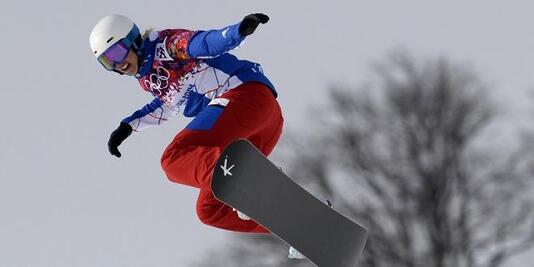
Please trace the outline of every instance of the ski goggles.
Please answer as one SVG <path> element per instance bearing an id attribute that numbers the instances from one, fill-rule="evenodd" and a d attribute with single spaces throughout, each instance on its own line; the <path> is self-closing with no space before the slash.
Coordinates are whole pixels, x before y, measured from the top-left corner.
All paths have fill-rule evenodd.
<path id="1" fill-rule="evenodd" d="M 116 66 L 124 62 L 128 54 L 131 47 L 133 46 L 136 39 L 139 34 L 138 28 L 134 26 L 127 36 L 114 44 L 104 51 L 97 59 L 106 69 L 110 71 L 114 70 Z"/>

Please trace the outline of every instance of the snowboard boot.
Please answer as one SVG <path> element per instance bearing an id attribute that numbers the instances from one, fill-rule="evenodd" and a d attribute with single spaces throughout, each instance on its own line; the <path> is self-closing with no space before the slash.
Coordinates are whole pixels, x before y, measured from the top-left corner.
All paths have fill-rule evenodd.
<path id="1" fill-rule="evenodd" d="M 251 218 L 246 215 L 238 210 L 237 211 L 234 207 L 233 210 L 233 211 L 237 212 L 238 217 L 243 220 L 251 220 Z"/>
<path id="2" fill-rule="evenodd" d="M 289 250 L 288 258 L 293 259 L 305 259 L 306 257 L 295 249 L 296 248 L 290 247 Z"/>

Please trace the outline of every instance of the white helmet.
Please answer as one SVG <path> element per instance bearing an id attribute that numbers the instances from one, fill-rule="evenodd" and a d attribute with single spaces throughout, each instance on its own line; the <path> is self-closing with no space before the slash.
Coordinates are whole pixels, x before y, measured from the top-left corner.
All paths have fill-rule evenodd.
<path id="1" fill-rule="evenodd" d="M 103 18 L 94 26 L 89 39 L 91 49 L 96 57 L 98 58 L 109 48 L 121 40 L 126 40 L 127 45 L 134 48 L 136 52 L 139 48 L 141 40 L 141 36 L 138 28 L 133 21 L 126 17 L 121 15 L 110 15 Z"/>

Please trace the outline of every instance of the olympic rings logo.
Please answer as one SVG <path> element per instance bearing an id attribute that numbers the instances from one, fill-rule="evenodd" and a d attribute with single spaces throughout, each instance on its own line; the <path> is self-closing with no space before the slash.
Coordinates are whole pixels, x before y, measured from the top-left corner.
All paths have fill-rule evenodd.
<path id="1" fill-rule="evenodd" d="M 168 90 L 164 89 L 168 89 L 169 83 L 170 74 L 168 70 L 161 66 L 160 66 L 156 69 L 156 73 L 154 73 L 150 74 L 149 78 L 144 80 L 144 86 L 151 89 L 149 90 L 157 96 L 162 96 L 162 94 Z"/>

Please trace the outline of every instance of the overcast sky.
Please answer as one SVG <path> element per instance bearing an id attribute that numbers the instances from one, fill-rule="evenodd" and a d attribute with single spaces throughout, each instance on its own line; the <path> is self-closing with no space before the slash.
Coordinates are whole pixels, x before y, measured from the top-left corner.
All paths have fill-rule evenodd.
<path id="1" fill-rule="evenodd" d="M 463 0 L 435 1 L 422 0 L 388 1 L 379 0 L 367 1 L 167 1 L 18 1 L 6 1 L 0 10 L 2 63 L 0 154 L 0 266 L 187 266 L 188 262 L 206 256 L 207 250 L 225 242 L 225 232 L 199 224 L 195 214 L 196 189 L 179 186 L 168 182 L 160 169 L 159 158 L 164 148 L 188 120 L 179 118 L 162 127 L 149 129 L 128 139 L 122 147 L 123 157 L 117 160 L 108 154 L 106 145 L 109 135 L 122 118 L 151 100 L 149 95 L 141 91 L 134 79 L 105 71 L 95 60 L 89 48 L 88 37 L 93 26 L 101 17 L 113 13 L 120 13 L 130 17 L 141 27 L 204 29 L 218 28 L 237 22 L 251 12 L 265 12 L 272 20 L 257 30 L 235 54 L 243 58 L 259 62 L 278 89 L 288 128 L 305 129 L 312 116 L 306 112 L 308 106 L 322 101 L 326 85 L 332 82 L 356 84 L 367 78 L 369 64 L 382 58 L 396 46 L 404 46 L 417 56 L 449 56 L 458 62 L 472 65 L 490 82 L 499 105 L 506 106 L 509 118 L 525 123 L 528 116 L 519 117 L 531 108 L 526 100 L 527 91 L 534 86 L 534 21 L 532 1 L 467 1 Z M 525 257 L 508 265 L 520 267 L 531 266 Z"/>

